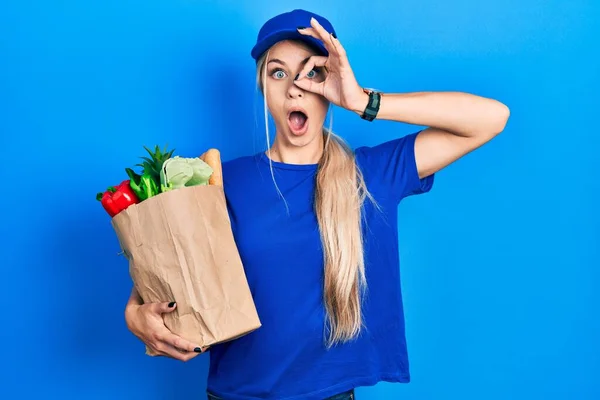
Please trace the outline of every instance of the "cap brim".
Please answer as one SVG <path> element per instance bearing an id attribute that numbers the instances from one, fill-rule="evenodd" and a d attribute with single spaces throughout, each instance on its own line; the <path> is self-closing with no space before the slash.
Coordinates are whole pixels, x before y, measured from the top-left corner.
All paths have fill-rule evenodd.
<path id="1" fill-rule="evenodd" d="M 250 55 L 256 60 L 266 51 L 272 46 L 277 43 L 284 40 L 298 40 L 306 43 L 315 49 L 319 54 L 327 56 L 328 52 L 321 41 L 310 36 L 304 35 L 295 30 L 283 30 L 272 33 L 261 40 L 253 48 Z"/>

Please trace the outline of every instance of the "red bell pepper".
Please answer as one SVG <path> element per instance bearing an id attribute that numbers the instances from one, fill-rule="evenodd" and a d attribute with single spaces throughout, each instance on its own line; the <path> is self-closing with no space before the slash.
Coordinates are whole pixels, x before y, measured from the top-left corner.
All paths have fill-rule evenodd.
<path id="1" fill-rule="evenodd" d="M 125 180 L 116 187 L 112 186 L 107 189 L 104 193 L 97 193 L 96 199 L 102 203 L 102 205 L 111 217 L 113 217 L 128 207 L 133 204 L 140 203 L 138 198 L 131 188 L 130 184 L 130 180 Z"/>

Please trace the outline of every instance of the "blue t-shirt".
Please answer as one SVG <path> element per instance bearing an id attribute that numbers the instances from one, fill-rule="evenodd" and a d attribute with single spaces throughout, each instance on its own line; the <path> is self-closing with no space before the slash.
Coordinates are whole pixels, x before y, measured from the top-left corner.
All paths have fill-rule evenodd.
<path id="1" fill-rule="evenodd" d="M 322 399 L 358 386 L 373 385 L 380 381 L 406 382 L 410 380 L 400 282 L 397 223 L 397 210 L 400 200 L 404 197 L 429 191 L 433 183 L 433 175 L 420 180 L 415 165 L 414 144 L 418 132 L 371 147 L 360 147 L 354 151 L 368 188 L 381 207 L 381 211 L 375 209 L 368 199 L 365 204 L 365 263 L 368 288 L 364 309 L 365 329 L 357 340 L 328 349 L 325 345 L 325 311 L 323 303 L 323 254 L 313 202 L 317 165 L 295 165 L 272 162 L 275 179 L 288 204 L 289 214 L 273 183 L 269 161 L 264 152 L 223 163 L 223 179 L 233 231 L 262 326 L 257 330 L 238 339 L 213 346 L 210 352 L 210 366 L 207 390 L 225 399 L 239 400 L 262 399 L 313 400 Z"/>

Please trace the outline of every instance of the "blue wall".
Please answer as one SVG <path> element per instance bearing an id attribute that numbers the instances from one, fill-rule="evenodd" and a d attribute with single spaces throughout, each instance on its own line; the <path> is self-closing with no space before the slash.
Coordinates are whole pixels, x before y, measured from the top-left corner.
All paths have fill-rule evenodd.
<path id="1" fill-rule="evenodd" d="M 598 108 L 599 70 L 597 35 L 600 4 L 592 0 L 560 1 L 360 1 L 258 1 L 254 4 L 234 1 L 67 1 L 7 1 L 0 8 L 0 132 L 2 139 L 2 191 L 3 303 L 0 391 L 2 398 L 131 399 L 202 398 L 207 368 L 206 355 L 187 363 L 145 356 L 143 346 L 124 326 L 123 309 L 131 287 L 125 259 L 116 256 L 119 247 L 106 215 L 94 198 L 95 192 L 124 178 L 124 168 L 144 154 L 141 146 L 168 143 L 182 154 L 199 154 L 208 146 L 221 148 L 225 160 L 254 152 L 266 145 L 249 49 L 262 22 L 274 14 L 300 6 L 332 18 L 361 84 L 389 91 L 460 90 L 496 98 L 508 104 L 513 114 L 504 133 L 491 143 L 439 173 L 432 193 L 408 199 L 400 206 L 402 271 L 413 382 L 407 385 L 382 384 L 357 391 L 361 399 L 600 399 L 599 251 L 600 223 L 596 205 L 600 194 Z M 373 144 L 412 132 L 416 127 L 388 122 L 365 123 L 353 114 L 337 109 L 333 127 L 353 145 Z"/>

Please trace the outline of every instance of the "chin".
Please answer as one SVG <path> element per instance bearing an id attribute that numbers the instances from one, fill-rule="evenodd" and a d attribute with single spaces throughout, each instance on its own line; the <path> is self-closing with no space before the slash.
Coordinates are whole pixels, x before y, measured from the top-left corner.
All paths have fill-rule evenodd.
<path id="1" fill-rule="evenodd" d="M 321 135 L 321 130 L 309 129 L 306 132 L 300 135 L 296 134 L 287 128 L 285 131 L 285 135 L 288 142 L 292 145 L 296 147 L 304 147 L 312 143 L 319 138 L 320 133 Z"/>

